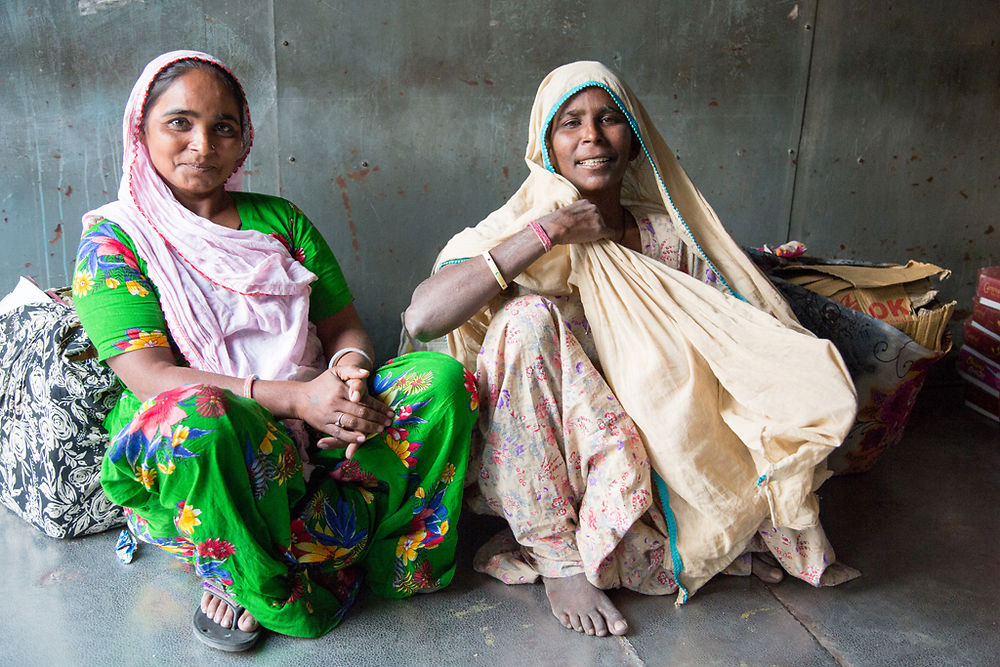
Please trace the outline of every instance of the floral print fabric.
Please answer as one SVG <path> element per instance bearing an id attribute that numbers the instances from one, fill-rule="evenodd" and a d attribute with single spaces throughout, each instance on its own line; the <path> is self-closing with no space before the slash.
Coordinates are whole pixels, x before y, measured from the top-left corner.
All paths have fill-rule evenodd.
<path id="1" fill-rule="evenodd" d="M 101 532 L 123 523 L 121 510 L 108 502 L 100 486 L 100 467 L 107 440 L 102 421 L 118 399 L 121 384 L 110 370 L 93 358 L 93 349 L 71 306 L 48 300 L 43 303 L 22 305 L 0 316 L 0 426 L 0 503 L 53 538 L 66 538 Z"/>
<path id="2" fill-rule="evenodd" d="M 583 572 L 592 584 L 603 589 L 623 587 L 649 594 L 668 594 L 677 590 L 669 549 L 668 529 L 652 486 L 650 465 L 636 427 L 600 373 L 592 335 L 578 296 L 544 297 L 523 290 L 493 316 L 477 362 L 481 411 L 479 423 L 482 451 L 478 454 L 480 498 L 474 499 L 476 510 L 505 517 L 511 529 L 487 543 L 476 556 L 475 568 L 508 583 L 529 583 L 540 577 L 563 577 Z M 834 554 L 820 526 L 804 531 L 778 530 L 766 522 L 741 558 L 728 571 L 732 574 L 749 574 L 749 551 L 770 551 L 788 572 L 815 585 L 834 584 L 857 575 L 843 566 L 829 568 Z M 643 253 L 722 289 L 711 270 L 685 245 L 666 216 L 637 216 Z"/>
<path id="3" fill-rule="evenodd" d="M 73 283 L 74 305 L 102 360 L 123 352 L 148 347 L 172 347 L 172 342 L 160 304 L 158 291 L 148 276 L 146 261 L 137 254 L 133 240 L 114 222 L 105 220 L 89 229 L 80 240 Z M 318 277 L 311 285 L 310 318 L 314 323 L 336 312 L 352 301 L 352 297 L 339 265 L 323 238 L 304 214 L 290 202 L 281 198 L 254 193 L 230 192 L 237 206 L 243 228 L 258 231 L 278 239 L 293 257 Z"/>
<path id="4" fill-rule="evenodd" d="M 126 388 L 104 423 L 111 441 L 102 463 L 101 483 L 109 500 L 126 508 L 128 526 L 139 538 L 172 553 L 196 574 L 231 594 L 268 629 L 295 636 L 318 637 L 336 626 L 351 604 L 363 579 L 378 594 L 398 598 L 447 586 L 454 573 L 455 533 L 468 457 L 468 443 L 477 408 L 473 379 L 456 361 L 438 353 L 418 353 L 397 358 L 373 374 L 372 390 L 396 410 L 396 420 L 384 434 L 370 440 L 348 461 L 342 451 L 310 449 L 308 462 L 301 456 L 320 435 L 283 424 L 257 402 L 208 385 L 183 385 L 141 402 Z M 77 311 L 102 360 L 143 347 L 175 347 L 160 306 L 158 293 L 132 240 L 112 221 L 103 221 L 87 231 L 81 240 L 73 289 Z M 305 216 L 286 199 L 232 191 L 243 227 L 276 237 L 294 258 L 315 274 L 309 307 L 311 321 L 319 321 L 339 311 L 353 299 L 329 247 Z"/>
<path id="5" fill-rule="evenodd" d="M 370 440 L 348 461 L 336 450 L 311 451 L 311 463 L 316 466 L 307 484 L 299 451 L 289 431 L 258 403 L 209 385 L 188 385 L 169 390 L 138 406 L 131 416 L 120 411 L 107 423 L 113 439 L 103 462 L 102 483 L 110 500 L 127 508 L 128 525 L 139 538 L 169 552 L 202 577 L 231 594 L 268 629 L 295 636 L 318 637 L 337 625 L 352 602 L 364 577 L 374 592 L 394 598 L 443 588 L 453 577 L 457 526 L 467 459 L 467 442 L 476 414 L 471 375 L 454 360 L 435 352 L 420 352 L 395 359 L 375 373 L 374 391 L 395 410 L 396 420 L 384 434 Z"/>

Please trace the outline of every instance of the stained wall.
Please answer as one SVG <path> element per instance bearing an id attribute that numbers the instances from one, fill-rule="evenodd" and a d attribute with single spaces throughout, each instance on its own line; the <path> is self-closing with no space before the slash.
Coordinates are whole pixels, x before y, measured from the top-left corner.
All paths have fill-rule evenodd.
<path id="1" fill-rule="evenodd" d="M 121 111 L 132 84 L 146 62 L 166 49 L 193 48 L 214 53 L 230 64 L 247 89 L 257 136 L 248 166 L 248 188 L 287 196 L 301 207 L 322 231 L 342 263 L 381 358 L 394 352 L 400 313 L 439 249 L 455 231 L 482 218 L 513 192 L 527 172 L 523 159 L 528 113 L 537 83 L 554 66 L 577 59 L 600 59 L 622 72 L 689 173 L 740 243 L 753 246 L 801 239 L 814 255 L 881 261 L 929 260 L 955 272 L 941 291 L 968 310 L 977 266 L 1000 262 L 1000 156 L 997 123 L 1000 118 L 1000 6 L 993 0 L 913 3 L 806 1 L 540 2 L 445 0 L 418 2 L 302 0 L 7 0 L 0 11 L 0 292 L 7 292 L 23 274 L 48 287 L 70 283 L 81 214 L 115 196 L 121 167 Z"/>

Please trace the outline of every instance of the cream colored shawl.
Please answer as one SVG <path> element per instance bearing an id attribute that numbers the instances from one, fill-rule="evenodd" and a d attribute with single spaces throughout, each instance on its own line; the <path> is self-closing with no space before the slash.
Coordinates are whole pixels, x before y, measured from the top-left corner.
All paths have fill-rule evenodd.
<path id="1" fill-rule="evenodd" d="M 476 255 L 522 229 L 529 222 L 579 198 L 579 192 L 552 169 L 544 139 L 552 118 L 566 100 L 584 87 L 599 86 L 607 90 L 628 118 L 644 149 L 624 176 L 622 204 L 652 206 L 665 211 L 728 286 L 730 295 L 610 241 L 556 247 L 515 279 L 518 284 L 543 295 L 579 292 L 607 381 L 639 429 L 656 473 L 663 479 L 656 485 L 670 528 L 673 565 L 681 585 L 680 602 L 739 555 L 761 523 L 768 515 L 776 526 L 801 529 L 818 523 L 818 505 L 813 491 L 825 477 L 824 459 L 842 440 L 855 418 L 856 399 L 852 382 L 835 347 L 803 330 L 780 294 L 746 257 L 682 169 L 631 90 L 609 69 L 597 62 L 576 62 L 556 69 L 541 82 L 531 113 L 526 160 L 531 174 L 511 199 L 481 223 L 456 235 L 440 253 L 435 266 Z M 472 369 L 491 316 L 488 307 L 448 336 L 451 353 Z"/>

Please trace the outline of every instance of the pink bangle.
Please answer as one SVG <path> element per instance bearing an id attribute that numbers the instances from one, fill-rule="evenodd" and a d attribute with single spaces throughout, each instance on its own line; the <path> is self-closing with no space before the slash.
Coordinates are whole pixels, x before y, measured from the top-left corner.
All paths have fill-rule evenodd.
<path id="1" fill-rule="evenodd" d="M 241 395 L 249 399 L 252 399 L 252 392 L 253 384 L 255 380 L 260 379 L 255 375 L 249 375 L 244 381 Z"/>
<path id="2" fill-rule="evenodd" d="M 535 221 L 531 221 L 529 225 L 538 237 L 546 252 L 550 251 L 552 249 L 553 245 L 551 240 L 539 223 Z"/>

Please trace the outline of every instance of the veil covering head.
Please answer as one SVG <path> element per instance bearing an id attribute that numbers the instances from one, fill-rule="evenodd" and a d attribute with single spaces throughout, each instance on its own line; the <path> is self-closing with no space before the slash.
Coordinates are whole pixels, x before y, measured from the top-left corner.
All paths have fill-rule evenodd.
<path id="1" fill-rule="evenodd" d="M 657 477 L 657 490 L 670 528 L 670 550 L 682 600 L 738 556 L 766 517 L 777 526 L 802 529 L 818 524 L 818 506 L 813 491 L 826 476 L 824 459 L 843 440 L 854 419 L 857 404 L 852 381 L 835 347 L 802 329 L 783 298 L 740 249 L 683 170 L 635 95 L 615 73 L 598 62 L 576 62 L 557 68 L 540 83 L 531 112 L 526 156 L 529 176 L 507 203 L 474 227 L 459 232 L 440 252 L 434 268 L 473 257 L 523 229 L 528 223 L 580 198 L 580 192 L 553 169 L 546 144 L 550 123 L 564 103 L 580 90 L 597 85 L 607 91 L 625 114 L 642 148 L 623 178 L 621 202 L 630 209 L 669 215 L 685 243 L 703 257 L 724 285 L 728 294 L 610 241 L 556 246 L 514 280 L 525 289 L 544 295 L 580 294 L 606 381 L 637 426 Z M 493 311 L 502 305 L 504 294 L 448 336 L 450 353 L 473 369 Z"/>
<path id="2" fill-rule="evenodd" d="M 450 262 L 471 257 L 495 245 L 524 228 L 529 222 L 578 200 L 581 194 L 567 179 L 556 173 L 548 153 L 547 138 L 553 118 L 568 99 L 585 88 L 597 86 L 607 91 L 626 116 L 641 145 L 639 157 L 631 162 L 624 175 L 621 197 L 623 205 L 668 214 L 685 239 L 709 264 L 731 293 L 773 315 L 788 326 L 801 329 L 787 302 L 746 256 L 724 228 L 713 210 L 682 169 L 673 152 L 659 134 L 641 103 L 624 81 L 603 64 L 593 61 L 581 61 L 562 66 L 549 73 L 540 84 L 531 110 L 525 161 L 530 171 L 527 179 L 507 202 L 475 227 L 466 229 L 451 239 L 435 260 L 435 270 Z M 513 281 L 538 293 L 556 295 L 569 293 L 570 251 L 569 246 L 558 246 Z M 473 363 L 485 332 L 484 321 L 481 314 L 449 336 L 452 352 L 464 363 Z"/>
<path id="3" fill-rule="evenodd" d="M 143 108 L 156 77 L 174 62 L 191 60 L 208 63 L 230 74 L 239 91 L 237 103 L 242 107 L 242 151 L 224 187 L 230 191 L 242 185 L 242 169 L 254 137 L 246 97 L 237 79 L 221 61 L 206 53 L 184 50 L 167 52 L 149 62 L 132 88 L 123 116 L 123 166 L 117 200 L 83 215 L 83 233 L 106 219 L 118 225 L 130 237 L 147 265 L 149 276 L 157 288 L 170 333 L 185 358 L 194 368 L 239 377 L 256 374 L 265 379 L 303 379 L 315 375 L 322 359 L 321 346 L 308 319 L 309 284 L 317 277 L 293 259 L 281 241 L 256 231 L 226 228 L 198 215 L 181 205 L 156 171 L 143 138 Z"/>

